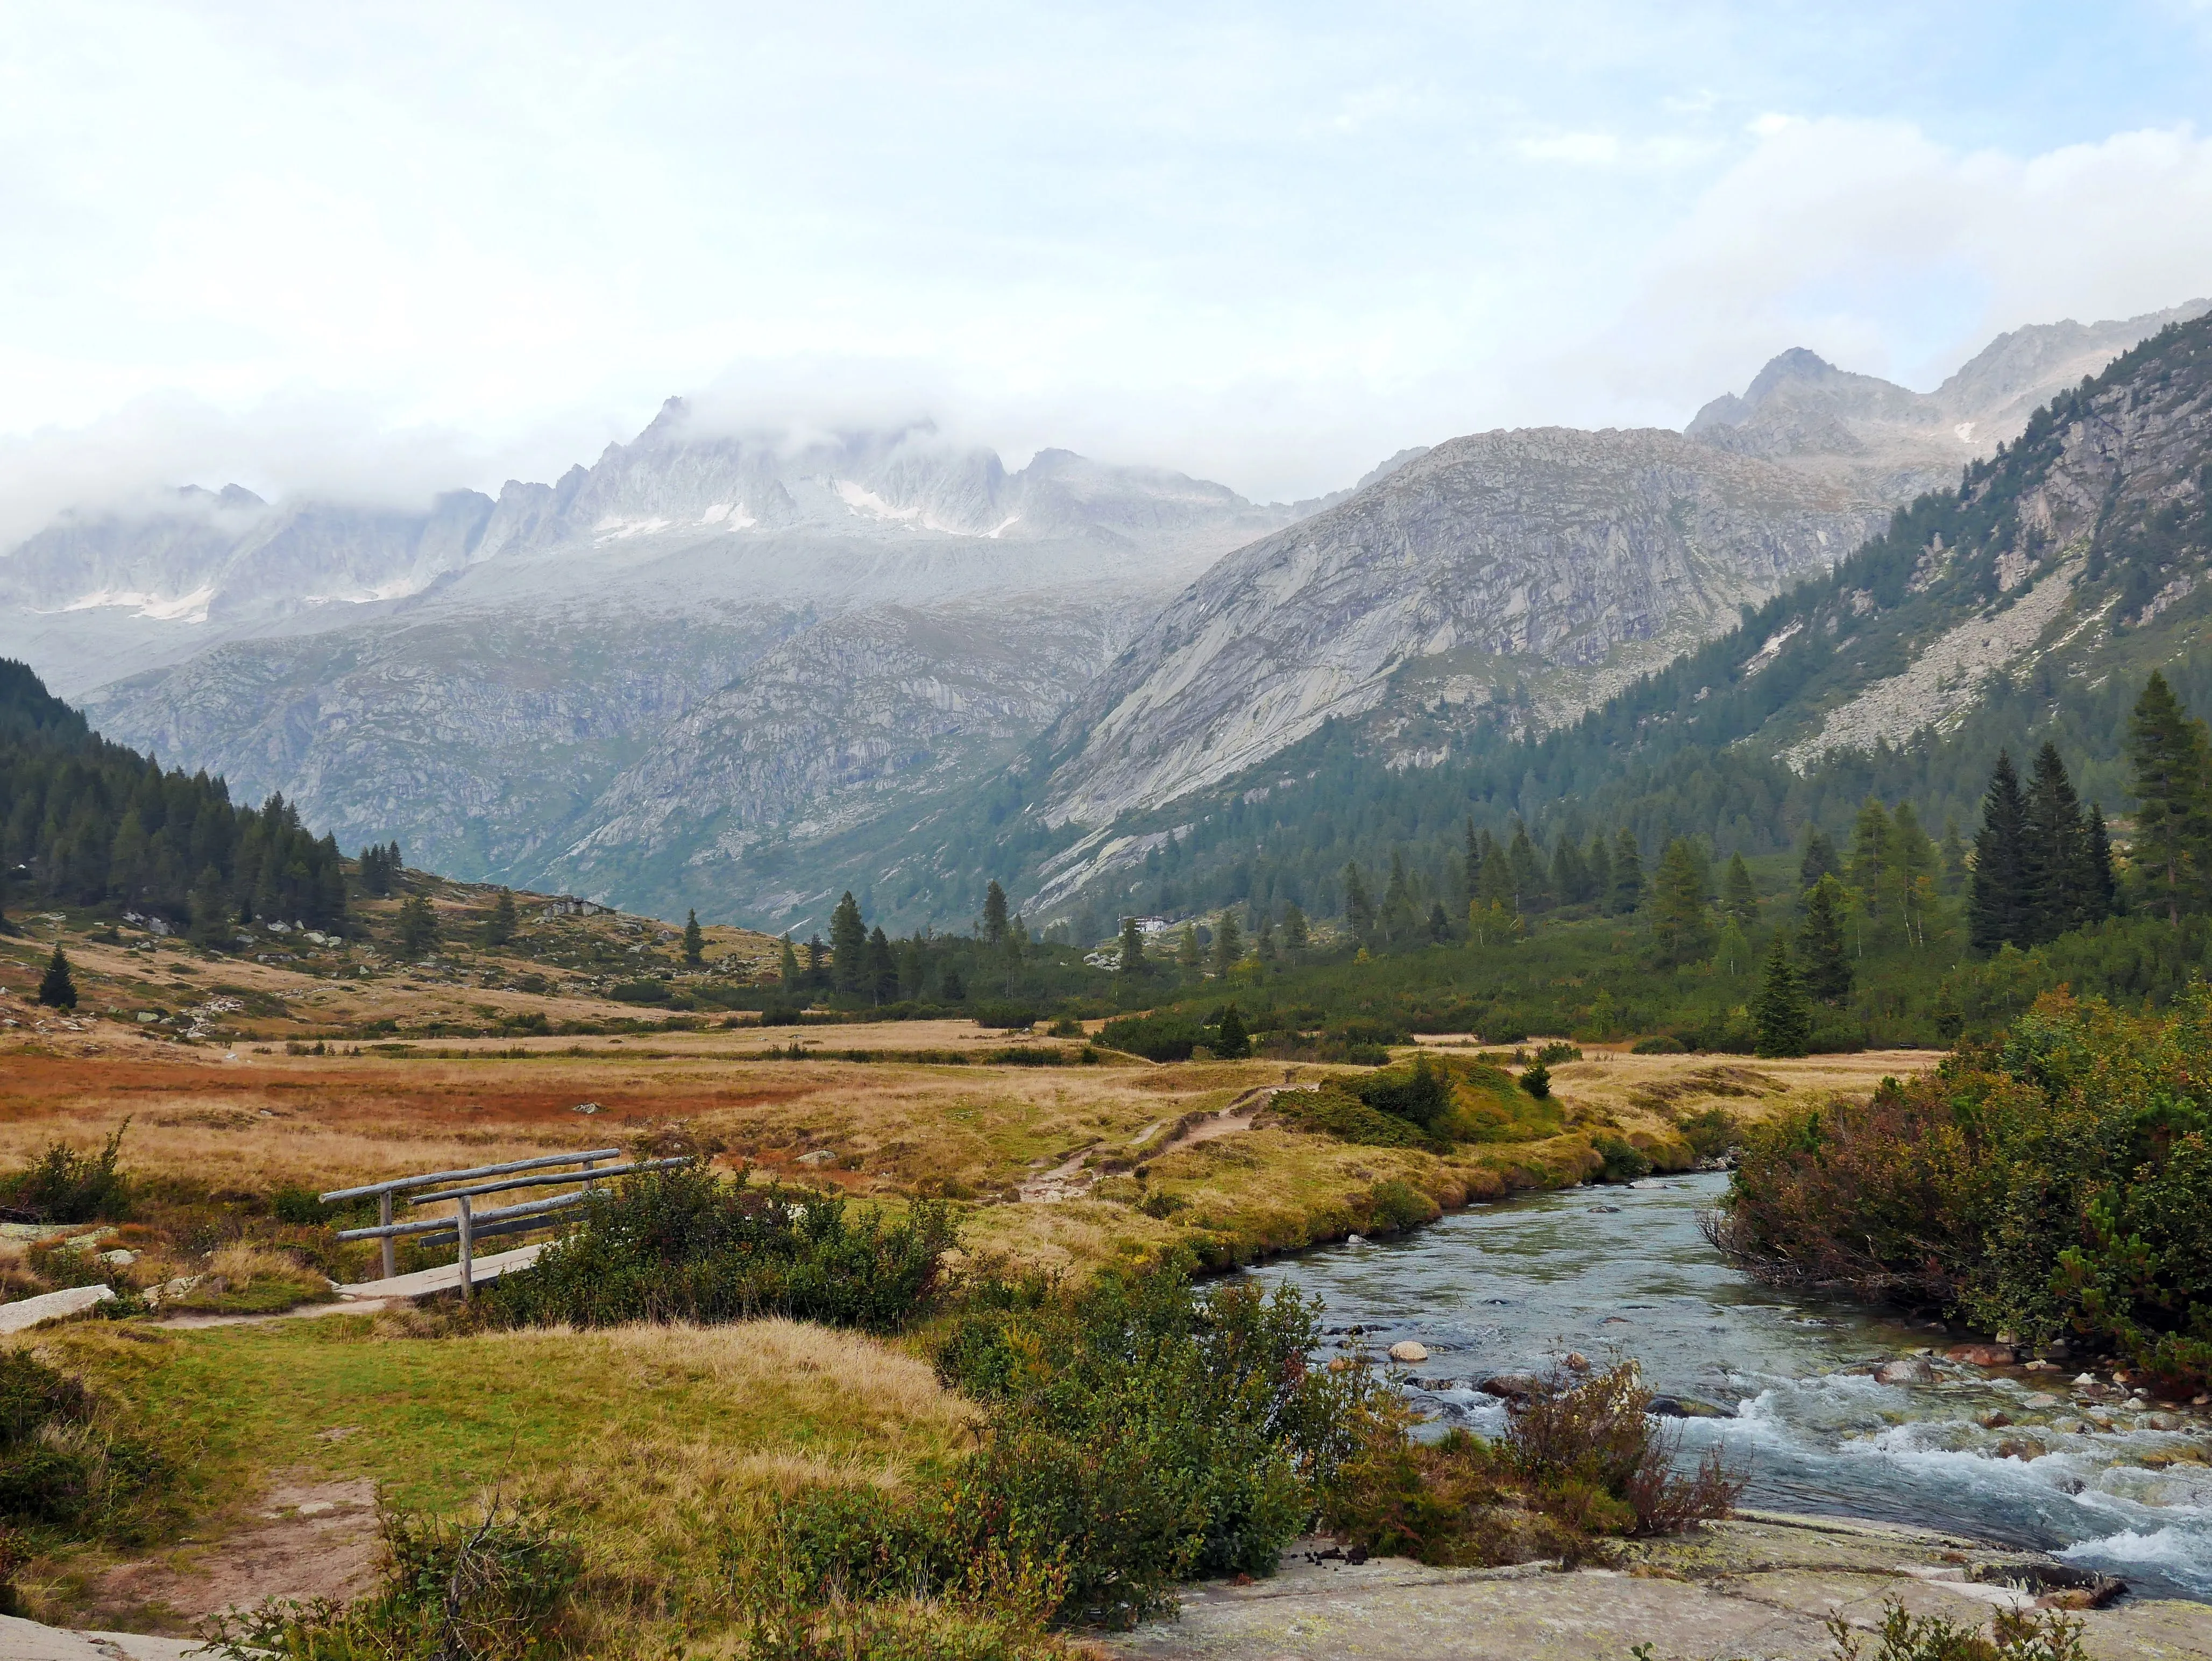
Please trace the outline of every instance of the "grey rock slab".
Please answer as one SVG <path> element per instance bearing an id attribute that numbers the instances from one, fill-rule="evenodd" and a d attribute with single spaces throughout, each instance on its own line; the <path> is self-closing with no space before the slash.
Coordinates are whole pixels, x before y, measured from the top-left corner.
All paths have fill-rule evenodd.
<path id="1" fill-rule="evenodd" d="M 76 1314 L 113 1298 L 116 1294 L 106 1284 L 47 1293 L 0 1306 L 0 1334 L 21 1331 L 44 1321 Z"/>
<path id="2" fill-rule="evenodd" d="M 52 1628 L 18 1617 L 0 1616 L 0 1661 L 179 1661 L 179 1658 L 205 1652 L 201 1640 Z"/>

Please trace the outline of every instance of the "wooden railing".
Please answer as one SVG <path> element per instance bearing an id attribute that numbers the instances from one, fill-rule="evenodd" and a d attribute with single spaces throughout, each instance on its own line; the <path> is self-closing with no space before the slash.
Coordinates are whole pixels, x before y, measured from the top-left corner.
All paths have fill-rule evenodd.
<path id="1" fill-rule="evenodd" d="M 600 1160 L 623 1161 L 621 1149 L 605 1149 L 476 1167 L 422 1173 L 319 1195 L 325 1204 L 374 1197 L 380 1201 L 378 1225 L 339 1232 L 339 1241 L 380 1239 L 384 1278 L 396 1276 L 395 1241 L 409 1237 L 427 1246 L 458 1243 L 460 1292 L 465 1301 L 471 1298 L 474 1246 L 478 1240 L 551 1228 L 562 1221 L 558 1213 L 583 1201 L 600 1180 L 612 1177 L 671 1168 L 692 1163 L 690 1155 L 600 1166 Z M 478 1211 L 473 1203 L 481 1196 L 526 1188 L 581 1184 L 576 1191 L 547 1199 Z M 454 1202 L 454 1215 L 395 1222 L 394 1204 L 416 1206 Z M 555 1170 L 565 1166 L 580 1166 L 577 1170 Z M 432 1192 L 410 1192 L 424 1187 Z"/>

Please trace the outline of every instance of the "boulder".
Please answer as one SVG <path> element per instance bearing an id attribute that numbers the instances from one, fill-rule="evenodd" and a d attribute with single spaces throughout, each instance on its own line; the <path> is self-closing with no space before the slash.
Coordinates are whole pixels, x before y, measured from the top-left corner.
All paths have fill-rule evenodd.
<path id="1" fill-rule="evenodd" d="M 1406 1340 L 1393 1344 L 1389 1350 L 1389 1359 L 1402 1363 L 1412 1364 L 1427 1361 L 1430 1353 L 1426 1347 L 1416 1341 Z"/>
<path id="2" fill-rule="evenodd" d="M 0 1333 L 20 1331 L 46 1320 L 78 1313 L 116 1296 L 112 1288 L 103 1284 L 52 1292 L 0 1306 Z"/>
<path id="3" fill-rule="evenodd" d="M 1527 1400 L 1534 1397 L 1539 1387 L 1536 1379 L 1526 1374 L 1501 1373 L 1492 1376 L 1480 1381 L 1476 1387 L 1485 1393 L 1508 1400 Z"/>
<path id="4" fill-rule="evenodd" d="M 1893 1360 L 1881 1366 L 1873 1375 L 1877 1382 L 1888 1385 L 1913 1386 L 1931 1385 L 1936 1381 L 1936 1373 L 1933 1367 L 1924 1356 L 1914 1355 Z"/>
<path id="5" fill-rule="evenodd" d="M 1966 1344 L 1953 1347 L 1946 1351 L 1947 1358 L 1952 1361 L 1985 1368 L 2008 1366 L 2015 1360 L 2015 1353 L 2011 1347 L 2001 1344 Z"/>

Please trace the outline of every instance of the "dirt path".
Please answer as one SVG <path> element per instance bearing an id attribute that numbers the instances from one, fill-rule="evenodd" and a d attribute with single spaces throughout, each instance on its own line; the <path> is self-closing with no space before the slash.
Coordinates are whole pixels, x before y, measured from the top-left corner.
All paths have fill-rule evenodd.
<path id="1" fill-rule="evenodd" d="M 1217 1112 L 1191 1115 L 1159 1146 L 1149 1149 L 1143 1157 L 1156 1158 L 1172 1151 L 1250 1131 L 1259 1112 L 1284 1090 L 1317 1088 L 1313 1085 L 1269 1085 L 1248 1090 Z M 1087 1166 L 1103 1144 L 1095 1141 L 1070 1155 L 1060 1163 L 1028 1178 L 1017 1186 L 1019 1199 L 1024 1203 L 1051 1203 L 1085 1197 L 1103 1173 Z M 1142 1148 L 1170 1121 L 1163 1118 L 1147 1126 L 1127 1143 L 1131 1150 Z"/>

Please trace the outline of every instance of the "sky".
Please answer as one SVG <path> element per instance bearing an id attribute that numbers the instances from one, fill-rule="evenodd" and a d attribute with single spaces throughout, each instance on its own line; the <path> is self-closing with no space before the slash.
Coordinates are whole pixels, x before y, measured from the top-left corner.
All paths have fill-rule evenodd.
<path id="1" fill-rule="evenodd" d="M 1042 445 L 1182 469 L 1276 500 L 1338 488 L 1401 447 L 1501 425 L 1677 425 L 1791 345 L 1924 390 L 2002 330 L 2032 322 L 2135 315 L 2212 292 L 2212 0 L 2077 3 L 1255 4 L 754 3 L 160 4 L 17 0 L 0 42 L 0 547 L 58 512 L 183 482 L 396 503 L 558 473 L 634 433 L 674 393 L 765 429 L 922 418 L 1021 463 Z"/>

